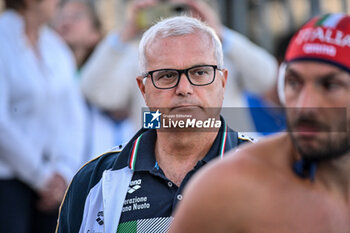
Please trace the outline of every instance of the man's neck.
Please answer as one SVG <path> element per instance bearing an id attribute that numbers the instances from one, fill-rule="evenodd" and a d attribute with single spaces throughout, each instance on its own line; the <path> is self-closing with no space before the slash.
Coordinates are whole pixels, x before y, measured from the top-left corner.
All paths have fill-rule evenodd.
<path id="1" fill-rule="evenodd" d="M 314 182 L 312 184 L 317 186 L 325 190 L 332 195 L 344 200 L 344 201 L 350 205 L 350 153 L 348 153 L 336 159 L 325 160 L 323 161 L 317 162 L 317 164 Z M 300 154 L 290 140 L 291 162 L 294 163 L 296 159 L 302 158 Z"/>
<path id="2" fill-rule="evenodd" d="M 159 165 L 162 169 L 166 176 L 166 177 L 179 186 L 187 173 L 192 170 L 199 160 L 203 159 L 210 149 L 213 144 L 219 130 L 213 132 L 157 132 L 157 140 L 155 150 L 156 159 Z"/>
<path id="3" fill-rule="evenodd" d="M 316 181 L 318 180 L 321 185 L 331 192 L 338 196 L 344 200 L 350 205 L 350 155 L 349 153 L 337 159 L 320 162 L 318 165 L 316 176 Z"/>

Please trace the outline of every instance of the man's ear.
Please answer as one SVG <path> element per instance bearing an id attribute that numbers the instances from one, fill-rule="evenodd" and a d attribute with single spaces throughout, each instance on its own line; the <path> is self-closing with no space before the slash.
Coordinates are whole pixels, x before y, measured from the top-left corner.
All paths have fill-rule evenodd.
<path id="1" fill-rule="evenodd" d="M 222 80 L 222 85 L 224 89 L 225 89 L 227 81 L 228 75 L 228 70 L 226 69 L 221 69 L 223 70 L 219 70 L 219 74 L 220 72 L 223 77 Z"/>
<path id="2" fill-rule="evenodd" d="M 145 86 L 146 78 L 142 77 L 143 76 L 139 76 L 135 78 L 137 79 L 136 80 L 140 91 L 143 96 L 144 100 L 145 98 Z"/>

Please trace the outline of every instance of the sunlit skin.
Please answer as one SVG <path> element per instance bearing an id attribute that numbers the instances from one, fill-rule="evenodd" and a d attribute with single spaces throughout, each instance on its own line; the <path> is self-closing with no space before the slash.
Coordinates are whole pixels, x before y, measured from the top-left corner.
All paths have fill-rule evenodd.
<path id="1" fill-rule="evenodd" d="M 336 157 L 345 153 L 349 148 L 349 134 L 346 129 L 349 121 L 346 112 L 346 108 L 349 107 L 350 89 L 350 74 L 334 66 L 312 62 L 294 62 L 287 67 L 285 81 L 285 92 L 287 108 L 288 123 L 292 138 L 302 156 L 311 159 L 322 159 Z"/>
<path id="2" fill-rule="evenodd" d="M 196 174 L 187 186 L 184 194 L 184 198 L 175 212 L 174 219 L 170 232 L 230 232 L 239 233 L 243 232 L 262 233 L 327 233 L 331 232 L 344 233 L 349 233 L 350 225 L 350 154 L 347 150 L 348 146 L 348 133 L 337 130 L 346 127 L 349 118 L 338 112 L 329 111 L 329 108 L 347 108 L 350 104 L 350 75 L 337 67 L 317 62 L 304 62 L 291 62 L 286 71 L 286 82 L 285 86 L 286 106 L 289 110 L 288 120 L 293 133 L 281 133 L 271 137 L 263 139 L 257 143 L 243 146 L 238 152 L 233 152 L 222 160 L 215 161 Z M 314 180 L 299 177 L 292 169 L 294 162 L 302 157 L 318 160 L 316 174 Z M 302 117 L 308 121 L 297 121 Z"/>

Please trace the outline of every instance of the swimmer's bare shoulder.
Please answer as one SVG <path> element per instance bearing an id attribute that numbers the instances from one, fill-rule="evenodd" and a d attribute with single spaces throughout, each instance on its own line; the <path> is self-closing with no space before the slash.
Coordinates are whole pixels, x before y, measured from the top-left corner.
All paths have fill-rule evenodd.
<path id="1" fill-rule="evenodd" d="M 265 203 L 262 199 L 271 194 L 271 189 L 278 185 L 278 189 L 284 182 L 285 176 L 294 176 L 290 168 L 292 163 L 291 152 L 291 143 L 287 134 L 283 133 L 266 139 L 264 139 L 254 144 L 244 145 L 238 152 L 231 152 L 222 160 L 217 160 L 209 164 L 195 175 L 186 188 L 183 199 L 175 213 L 175 218 L 170 232 L 245 232 L 249 227 L 255 217 L 260 218 L 256 215 L 257 209 L 269 208 L 269 206 L 264 207 Z"/>

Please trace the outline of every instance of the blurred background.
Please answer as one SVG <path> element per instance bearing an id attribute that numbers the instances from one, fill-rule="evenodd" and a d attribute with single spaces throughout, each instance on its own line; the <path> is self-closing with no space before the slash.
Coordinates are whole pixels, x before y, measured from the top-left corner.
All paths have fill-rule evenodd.
<path id="1" fill-rule="evenodd" d="M 141 30 L 135 25 L 130 24 L 130 5 L 142 1 L 122 0 L 78 0 L 82 2 L 86 2 L 93 11 L 78 6 L 68 7 L 56 15 L 62 17 L 53 17 L 52 26 L 57 30 L 73 51 L 76 57 L 82 89 L 88 101 L 105 111 L 112 112 L 112 117 L 119 120 L 134 114 L 134 122 L 140 122 L 140 107 L 143 103 L 140 97 L 136 101 L 134 92 L 135 85 L 134 78 L 138 73 L 122 73 L 122 70 L 135 70 L 137 57 L 137 52 L 134 48 L 127 52 L 125 48 L 132 44 L 136 45 L 141 32 L 151 24 L 141 26 Z M 233 41 L 224 39 L 223 43 L 224 47 L 234 46 L 235 58 L 228 62 L 224 61 L 226 65 L 231 63 L 236 67 L 229 71 L 234 74 L 235 85 L 243 91 L 247 91 L 261 96 L 274 106 L 280 106 L 274 83 L 276 78 L 277 69 L 269 55 L 264 55 L 253 45 L 243 40 L 248 39 L 273 56 L 279 64 L 283 59 L 285 49 L 291 36 L 301 25 L 312 17 L 319 14 L 339 12 L 349 13 L 350 0 L 202 0 L 208 3 L 211 8 L 220 19 L 222 25 L 246 37 L 241 39 L 238 34 L 232 35 Z M 247 103 L 233 101 L 233 96 L 224 97 L 232 102 L 230 106 L 224 103 L 224 107 L 246 107 Z M 261 81 L 254 87 L 249 86 L 252 82 L 249 76 Z M 116 77 L 127 77 L 131 77 L 130 85 L 124 80 L 119 81 Z M 59 0 L 62 7 L 73 0 Z M 0 13 L 4 8 L 4 1 L 0 0 Z M 89 29 L 89 19 L 97 27 Z M 112 46 L 118 54 L 109 54 Z M 249 107 L 261 107 L 255 103 L 249 103 Z M 237 89 L 228 88 L 230 93 L 236 93 Z M 158 21 L 157 15 L 147 21 Z M 121 90 L 116 91 L 115 87 L 122 83 Z M 251 54 L 246 55 L 246 49 L 253 49 Z M 249 75 L 252 66 L 257 71 Z M 95 47 L 100 47 L 101 52 L 96 52 Z M 212 14 L 204 9 L 204 15 Z M 103 38 L 107 38 L 105 43 L 100 43 Z M 98 44 L 109 44 L 106 48 Z M 179 10 L 186 13 L 186 7 Z M 156 11 L 149 11 L 149 14 L 156 14 Z M 130 25 L 135 28 L 129 30 Z M 135 101 L 138 104 L 129 104 Z M 118 98 L 114 96 L 119 92 Z M 136 60 L 132 65 L 131 60 Z M 159 0 L 160 3 L 167 0 Z M 238 64 L 242 60 L 243 65 Z M 108 65 L 100 65 L 108 62 Z"/>
<path id="2" fill-rule="evenodd" d="M 273 53 L 275 48 L 276 41 L 283 36 L 291 32 L 300 26 L 312 16 L 322 13 L 340 12 L 349 13 L 350 0 L 206 0 L 212 4 L 216 4 L 222 21 L 228 27 L 245 35 L 254 42 Z M 125 10 L 128 0 L 86 0 L 93 4 L 99 14 L 103 24 L 104 31 L 109 31 L 112 29 L 121 28 L 125 14 Z M 3 1 L 0 1 L 0 9 L 3 10 Z M 68 0 L 60 0 L 64 2 Z"/>
<path id="3" fill-rule="evenodd" d="M 305 22 L 315 15 L 337 12 L 349 13 L 350 0 L 202 0 L 208 3 L 211 8 L 221 20 L 222 25 L 239 33 L 272 55 L 279 64 L 283 59 L 285 49 L 292 34 Z M 68 13 L 61 13 L 61 18 L 53 16 L 52 24 L 75 53 L 77 59 L 78 71 L 83 70 L 81 81 L 114 75 L 109 79 L 117 79 L 114 77 L 128 76 L 133 78 L 138 74 L 119 74 L 120 70 L 134 69 L 138 64 L 129 64 L 130 69 L 122 62 L 117 60 L 123 55 L 95 55 L 95 59 L 87 65 L 97 63 L 99 68 L 81 69 L 88 59 L 95 48 L 106 34 L 114 34 L 114 38 L 110 39 L 110 45 L 115 47 L 116 41 L 123 42 L 119 46 L 119 52 L 136 55 L 132 57 L 122 57 L 122 61 L 137 60 L 136 50 L 125 52 L 125 42 L 133 42 L 138 32 L 139 36 L 143 29 L 136 32 L 128 29 L 127 19 L 131 2 L 139 2 L 128 0 L 80 0 L 92 6 L 95 12 L 90 12 L 89 17 L 93 20 L 98 21 L 98 26 L 95 30 L 95 36 L 88 42 L 83 42 L 87 37 L 83 36 L 82 32 L 78 32 L 83 26 L 76 23 L 83 18 L 78 8 L 66 8 Z M 129 97 L 120 100 L 122 107 L 118 108 L 118 104 L 114 95 L 119 92 L 115 90 L 115 86 L 123 82 L 124 90 L 133 90 L 134 86 L 128 89 L 125 80 L 112 83 L 99 78 L 87 84 L 82 81 L 82 89 L 87 99 L 104 111 L 113 111 L 112 116 L 118 120 L 127 117 L 131 114 L 129 109 L 131 101 Z M 256 94 L 261 95 L 270 102 L 279 106 L 279 102 L 273 84 L 277 71 L 276 67 L 270 62 L 270 68 L 274 73 L 270 75 L 272 81 L 263 88 L 258 84 L 261 91 L 251 90 L 247 73 L 253 66 L 257 71 L 251 76 L 257 76 L 262 71 L 255 67 L 260 64 L 264 73 L 268 67 L 261 61 L 271 59 L 264 55 L 254 62 L 249 61 L 261 52 L 256 51 L 247 57 L 246 63 L 242 69 L 235 63 L 239 62 L 240 58 L 233 59 L 232 64 L 237 65 L 238 74 L 244 78 L 236 78 L 235 86 L 243 85 L 241 89 L 251 91 Z M 246 51 L 241 42 L 228 41 L 227 44 L 236 45 L 235 50 L 238 58 Z M 74 45 L 69 43 L 72 38 L 78 47 L 84 43 L 90 43 L 79 60 L 79 48 L 75 51 Z M 104 95 L 102 102 L 95 96 L 88 96 L 99 88 Z M 246 107 L 246 104 L 231 101 L 234 107 Z M 57 21 L 62 24 L 74 23 L 76 28 L 67 25 L 57 26 Z M 0 12 L 4 10 L 4 1 L 0 1 Z M 100 63 L 111 61 L 110 68 Z M 71 0 L 60 0 L 61 6 Z M 254 77 L 261 80 L 267 79 L 268 74 L 263 77 Z M 135 119 L 140 120 L 139 112 L 137 112 Z M 96 88 L 96 86 L 105 83 L 104 87 Z M 230 93 L 235 93 L 237 89 L 231 89 Z M 135 106 L 139 111 L 141 103 Z M 93 34 L 86 30 L 87 36 Z M 88 73 L 91 78 L 84 78 Z M 121 68 L 113 67 L 120 64 Z M 250 48 L 255 46 L 245 44 Z M 113 87 L 113 90 L 108 90 L 108 87 Z M 106 46 L 105 51 L 110 50 Z M 102 95 L 96 91 L 96 95 Z M 108 96 L 104 93 L 112 93 Z M 236 35 L 232 37 L 240 38 Z M 136 85 L 133 80 L 132 85 Z M 158 0 L 162 2 L 167 0 Z M 63 19 L 65 14 L 67 18 Z M 232 107 L 226 105 L 223 107 Z M 121 98 L 122 94 L 117 97 Z M 187 11 L 183 9 L 179 11 Z"/>
<path id="4" fill-rule="evenodd" d="M 138 42 L 143 32 L 160 18 L 186 13 L 204 21 L 216 31 L 222 43 L 225 67 L 229 72 L 222 112 L 228 125 L 235 130 L 256 138 L 284 130 L 286 125 L 284 112 L 277 94 L 278 66 L 283 59 L 285 50 L 292 34 L 303 24 L 313 16 L 326 13 L 340 12 L 349 13 L 350 0 L 162 0 L 0 0 L 0 116 L 0 226 L 15 229 L 2 228 L 1 232 L 31 233 L 52 232 L 56 225 L 59 205 L 71 178 L 84 163 L 102 153 L 129 141 L 137 130 L 142 127 L 144 101 L 137 88 L 135 77 L 139 76 L 138 63 Z"/>

